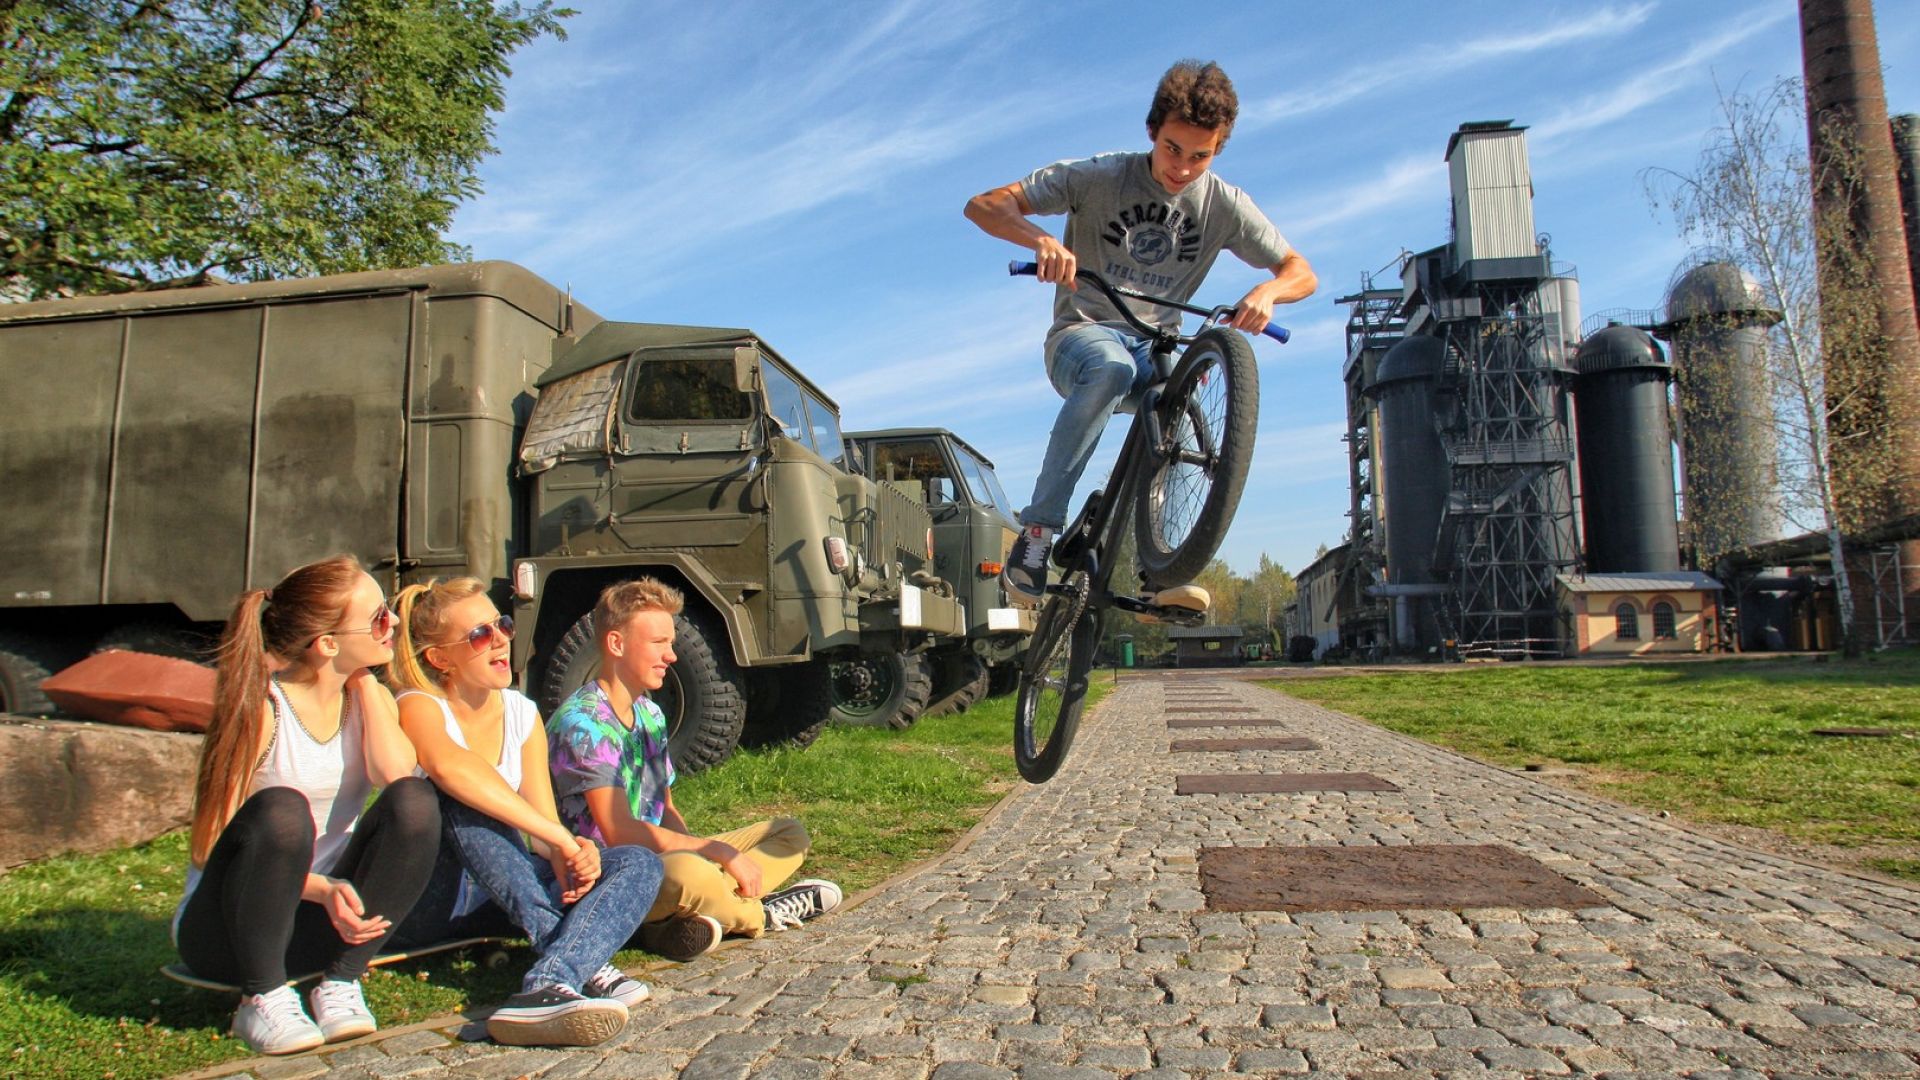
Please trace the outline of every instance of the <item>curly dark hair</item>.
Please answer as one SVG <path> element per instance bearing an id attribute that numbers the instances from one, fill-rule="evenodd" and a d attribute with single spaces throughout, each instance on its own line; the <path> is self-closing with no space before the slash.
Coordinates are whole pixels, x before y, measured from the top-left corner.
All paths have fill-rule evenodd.
<path id="1" fill-rule="evenodd" d="M 1149 133 L 1156 138 L 1163 122 L 1170 117 L 1192 125 L 1219 131 L 1221 147 L 1225 145 L 1238 114 L 1238 99 L 1230 79 L 1216 63 L 1188 59 L 1177 62 L 1164 74 L 1157 87 L 1146 122 Z"/>

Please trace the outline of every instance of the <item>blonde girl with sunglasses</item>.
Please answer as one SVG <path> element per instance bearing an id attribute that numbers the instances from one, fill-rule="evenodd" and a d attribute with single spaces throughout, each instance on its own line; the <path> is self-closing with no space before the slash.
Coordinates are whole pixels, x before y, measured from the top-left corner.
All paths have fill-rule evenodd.
<path id="1" fill-rule="evenodd" d="M 525 932 L 538 956 L 517 993 L 488 1019 L 488 1032 L 496 1041 L 518 1045 L 593 1045 L 617 1035 L 649 989 L 610 963 L 613 955 L 636 931 L 659 889 L 662 869 L 658 855 L 641 847 L 602 848 L 560 824 L 552 791 L 544 726 L 534 703 L 511 686 L 512 619 L 500 613 L 479 579 L 465 577 L 404 588 L 394 598 L 400 626 L 389 681 L 397 690 L 401 726 L 417 751 L 421 769 L 439 790 L 444 839 L 431 885 L 399 936 L 409 944 L 507 930 Z"/>
<path id="2" fill-rule="evenodd" d="M 243 994 L 232 1031 L 258 1053 L 292 1053 L 373 1032 L 377 1025 L 362 996 L 359 978 L 421 894 L 434 864 L 441 827 L 435 791 L 415 773 L 414 748 L 398 727 L 394 700 L 369 671 L 391 661 L 395 619 L 377 583 L 349 556 L 298 567 L 270 589 L 245 591 L 238 599 L 220 641 L 215 708 L 202 749 L 196 783 L 186 892 L 173 920 L 174 937 L 184 962 L 198 976 L 239 985 Z M 324 972 L 306 1004 L 287 982 L 289 970 Z"/>

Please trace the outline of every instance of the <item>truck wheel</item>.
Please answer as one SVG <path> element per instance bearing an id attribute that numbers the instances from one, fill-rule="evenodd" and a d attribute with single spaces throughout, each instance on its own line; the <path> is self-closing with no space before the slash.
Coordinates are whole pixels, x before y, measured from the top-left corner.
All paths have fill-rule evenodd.
<path id="1" fill-rule="evenodd" d="M 679 774 L 688 775 L 726 760 L 739 742 L 746 715 L 745 677 L 726 651 L 726 636 L 707 612 L 687 610 L 675 616 L 675 663 L 670 667 L 665 684 L 652 696 L 668 720 L 670 756 Z M 538 697 L 543 710 L 549 716 L 570 693 L 599 674 L 599 647 L 590 612 L 578 618 L 552 650 L 547 662 Z"/>
<path id="2" fill-rule="evenodd" d="M 31 639 L 15 633 L 0 633 L 0 712 L 21 715 L 41 715 L 53 712 L 53 704 L 40 688 L 41 680 L 49 676 L 55 664 L 49 652 Z"/>
<path id="3" fill-rule="evenodd" d="M 133 622 L 111 629 L 97 641 L 92 650 L 94 654 L 118 649 L 184 660 L 211 667 L 216 659 L 218 642 L 184 627 L 154 622 Z"/>
<path id="4" fill-rule="evenodd" d="M 926 656 L 894 653 L 864 657 L 830 664 L 832 698 L 831 717 L 834 723 L 867 726 L 886 726 L 899 730 L 909 727 L 923 714 L 931 694 L 931 672 Z"/>
<path id="5" fill-rule="evenodd" d="M 923 715 L 929 717 L 963 713 L 986 695 L 989 679 L 988 668 L 980 658 L 969 651 L 959 655 L 945 658 L 938 665 L 940 678 L 936 680 L 931 701 Z"/>
<path id="6" fill-rule="evenodd" d="M 1021 669 L 1018 663 L 1010 662 L 991 667 L 989 675 L 988 697 L 998 697 L 1016 693 Z"/>
<path id="7" fill-rule="evenodd" d="M 831 683 L 826 664 L 815 661 L 802 664 L 755 669 L 748 672 L 747 717 L 741 740 L 743 745 L 756 748 L 782 746 L 804 749 L 816 740 L 830 718 L 832 703 Z"/>

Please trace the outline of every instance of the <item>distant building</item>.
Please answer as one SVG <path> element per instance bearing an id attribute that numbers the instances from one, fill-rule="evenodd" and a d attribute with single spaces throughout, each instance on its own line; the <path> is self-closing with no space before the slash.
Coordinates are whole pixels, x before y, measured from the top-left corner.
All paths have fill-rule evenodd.
<path id="1" fill-rule="evenodd" d="M 1231 625 L 1208 625 L 1195 627 L 1170 627 L 1167 632 L 1168 639 L 1175 645 L 1175 667 L 1236 666 L 1246 663 L 1240 642 L 1245 633 L 1243 627 Z"/>
<path id="2" fill-rule="evenodd" d="M 1345 606 L 1339 603 L 1344 571 L 1348 564 L 1349 545 L 1341 544 L 1317 558 L 1296 576 L 1296 597 L 1293 622 L 1288 636 L 1305 636 L 1315 639 L 1315 656 L 1342 645 L 1341 626 Z"/>
<path id="3" fill-rule="evenodd" d="M 1556 575 L 1568 655 L 1587 656 L 1704 652 L 1713 648 L 1720 632 L 1722 584 L 1709 575 L 1694 571 Z"/>

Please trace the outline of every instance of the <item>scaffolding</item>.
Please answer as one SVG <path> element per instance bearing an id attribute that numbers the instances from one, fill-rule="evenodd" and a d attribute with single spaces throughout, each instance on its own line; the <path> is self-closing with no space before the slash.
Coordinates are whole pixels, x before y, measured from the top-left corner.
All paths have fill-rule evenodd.
<path id="1" fill-rule="evenodd" d="M 1498 260 L 1496 267 L 1466 263 L 1445 277 L 1445 297 L 1432 296 L 1437 332 L 1447 344 L 1447 358 L 1436 387 L 1436 405 L 1452 478 L 1435 549 L 1434 570 L 1453 587 L 1448 617 L 1461 654 L 1520 659 L 1560 656 L 1565 643 L 1555 578 L 1575 566 L 1578 549 L 1573 503 L 1572 467 L 1575 455 L 1567 412 L 1568 368 L 1555 362 L 1548 346 L 1549 313 L 1541 297 L 1550 272 L 1545 258 Z"/>
<path id="2" fill-rule="evenodd" d="M 1342 612 L 1340 631 L 1343 644 L 1354 649 L 1390 641 L 1388 601 L 1369 595 L 1365 587 L 1384 579 L 1385 559 L 1377 501 L 1378 454 L 1376 445 L 1374 404 L 1366 393 L 1380 359 L 1406 334 L 1407 320 L 1401 309 L 1402 288 L 1376 288 L 1372 274 L 1362 273 L 1361 290 L 1336 301 L 1350 306 L 1346 331 L 1347 358 L 1342 372 L 1346 387 L 1347 429 L 1345 436 L 1349 468 L 1350 501 L 1347 558 L 1338 573 L 1343 580 L 1357 584 L 1356 601 Z"/>

